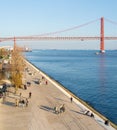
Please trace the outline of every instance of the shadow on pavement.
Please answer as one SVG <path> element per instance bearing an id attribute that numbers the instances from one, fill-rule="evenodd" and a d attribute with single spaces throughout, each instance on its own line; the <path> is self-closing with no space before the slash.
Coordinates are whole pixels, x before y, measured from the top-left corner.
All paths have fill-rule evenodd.
<path id="1" fill-rule="evenodd" d="M 15 103 L 7 101 L 6 100 L 3 104 L 14 107 L 15 105 Z"/>
<path id="2" fill-rule="evenodd" d="M 40 109 L 54 113 L 54 108 L 42 105 L 38 107 L 40 107 Z"/>

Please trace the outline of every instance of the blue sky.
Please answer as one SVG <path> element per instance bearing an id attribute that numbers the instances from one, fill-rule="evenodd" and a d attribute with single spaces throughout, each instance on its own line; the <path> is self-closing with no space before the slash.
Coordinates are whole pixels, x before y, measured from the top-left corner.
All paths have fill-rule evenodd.
<path id="1" fill-rule="evenodd" d="M 117 0 L 0 0 L 0 37 L 17 36 L 39 35 L 39 34 L 51 32 L 55 32 L 59 30 L 63 30 L 69 28 L 87 23 L 88 22 L 99 18 L 103 16 L 103 17 L 111 20 L 117 22 L 117 16 L 116 14 L 117 10 L 116 6 L 117 4 Z M 82 43 L 79 41 L 63 42 L 65 41 L 55 41 L 49 42 L 45 41 L 33 42 L 28 42 L 22 41 L 21 44 L 26 44 L 26 46 L 29 46 L 33 48 L 52 49 L 99 49 L 99 41 L 91 42 L 93 41 L 87 41 Z M 87 27 L 82 28 L 68 33 L 68 35 L 99 35 L 100 33 L 100 21 L 97 21 L 97 23 L 92 24 Z M 117 36 L 117 24 L 113 25 L 111 23 L 107 23 L 105 22 L 106 33 L 105 34 L 110 36 L 110 35 L 114 36 L 113 35 Z M 117 49 L 117 45 L 116 41 L 107 41 L 105 46 L 107 46 L 107 49 Z M 5 44 L 9 44 L 7 43 L 3 43 L 0 45 Z"/>

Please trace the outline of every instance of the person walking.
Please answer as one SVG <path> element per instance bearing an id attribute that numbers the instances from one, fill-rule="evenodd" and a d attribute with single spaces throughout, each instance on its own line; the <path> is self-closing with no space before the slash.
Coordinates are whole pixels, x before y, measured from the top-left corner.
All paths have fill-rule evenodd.
<path id="1" fill-rule="evenodd" d="M 70 98 L 71 104 L 73 102 L 73 98 L 72 97 Z"/>
<path id="2" fill-rule="evenodd" d="M 45 84 L 48 85 L 48 81 L 46 80 Z"/>
<path id="3" fill-rule="evenodd" d="M 19 102 L 18 99 L 15 99 L 15 105 L 16 107 L 19 106 Z"/>
<path id="4" fill-rule="evenodd" d="M 21 92 L 19 95 L 21 100 L 22 94 Z"/>
<path id="5" fill-rule="evenodd" d="M 3 103 L 5 103 L 6 99 L 6 97 L 4 93 L 3 95 Z"/>
<path id="6" fill-rule="evenodd" d="M 28 99 L 26 97 L 26 107 L 28 107 Z"/>
<path id="7" fill-rule="evenodd" d="M 33 93 L 29 92 L 29 98 L 31 98 L 32 94 Z"/>

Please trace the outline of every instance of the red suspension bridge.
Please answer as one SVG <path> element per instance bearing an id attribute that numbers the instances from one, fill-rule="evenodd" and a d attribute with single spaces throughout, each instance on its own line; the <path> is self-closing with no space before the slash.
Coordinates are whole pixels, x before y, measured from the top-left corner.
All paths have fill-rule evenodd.
<path id="1" fill-rule="evenodd" d="M 14 45 L 16 43 L 16 39 L 18 41 L 27 41 L 25 40 L 29 41 L 34 40 L 34 41 L 41 40 L 82 40 L 80 41 L 89 40 L 100 40 L 100 52 L 103 53 L 105 52 L 105 47 L 104 43 L 106 43 L 103 41 L 108 40 L 117 40 L 117 36 L 112 37 L 111 35 L 111 37 L 107 36 L 107 38 L 104 34 L 104 20 L 103 16 L 100 20 L 100 36 L 93 36 L 95 37 L 91 36 L 88 37 L 84 36 L 54 36 L 55 34 L 59 34 L 65 32 L 66 32 L 77 29 L 94 22 L 98 20 L 95 20 L 81 25 L 70 28 L 67 29 L 54 32 L 46 33 L 38 35 L 29 36 L 25 36 L 9 37 L 0 37 L 0 42 L 9 41 L 14 41 Z M 116 24 L 117 26 L 117 23 L 107 19 L 105 19 L 109 22 L 113 24 Z"/>

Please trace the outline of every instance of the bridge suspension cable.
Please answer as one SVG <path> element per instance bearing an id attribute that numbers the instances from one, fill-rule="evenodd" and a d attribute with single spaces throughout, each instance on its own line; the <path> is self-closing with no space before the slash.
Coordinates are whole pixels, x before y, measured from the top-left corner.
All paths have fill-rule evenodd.
<path id="1" fill-rule="evenodd" d="M 45 33 L 38 35 L 32 35 L 35 36 L 45 36 L 57 34 L 61 33 L 66 32 L 77 29 L 85 26 L 95 22 L 101 19 L 99 19 L 98 17 L 98 19 L 85 23 L 80 25 L 69 28 L 62 30 L 61 30 L 54 32 Z"/>
<path id="2" fill-rule="evenodd" d="M 106 21 L 112 24 L 117 25 L 117 22 L 113 21 L 109 19 L 105 18 Z"/>

